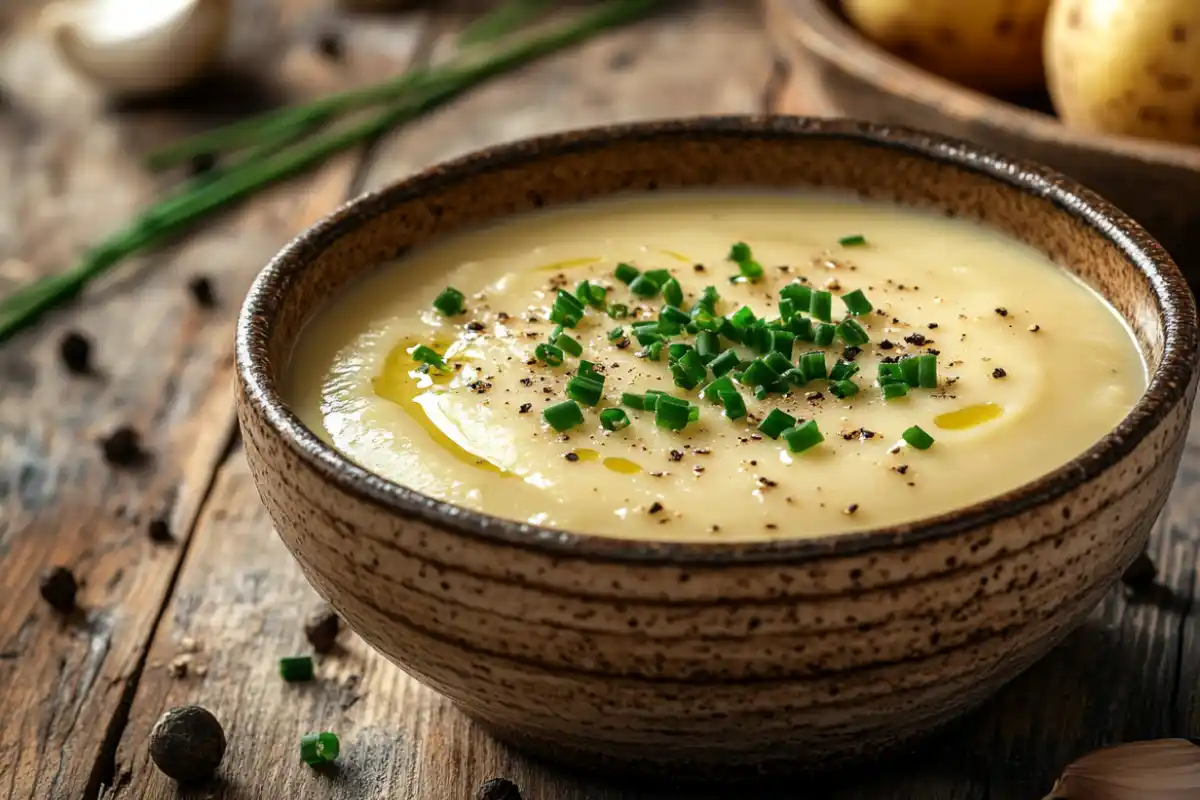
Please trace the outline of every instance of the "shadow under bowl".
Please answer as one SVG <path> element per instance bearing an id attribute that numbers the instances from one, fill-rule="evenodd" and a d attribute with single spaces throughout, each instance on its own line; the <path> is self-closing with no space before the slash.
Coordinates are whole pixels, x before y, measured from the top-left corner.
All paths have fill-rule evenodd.
<path id="1" fill-rule="evenodd" d="M 312 583 L 366 641 L 501 737 L 551 759 L 628 773 L 704 778 L 819 770 L 907 742 L 974 707 L 1049 650 L 1087 615 L 1144 545 L 1178 467 L 1196 387 L 1197 325 L 1193 296 L 1162 247 L 1117 209 L 1056 173 L 929 134 L 862 123 L 787 117 L 726 117 L 639 124 L 566 133 L 501 146 L 427 171 L 342 207 L 286 247 L 259 276 L 246 301 L 237 333 L 238 405 L 249 465 L 274 525 Z M 977 221 L 1036 248 L 1101 292 L 1130 325 L 1152 374 L 1147 392 L 1119 426 L 1074 461 L 1005 495 L 930 520 L 842 536 L 742 544 L 635 542 L 550 530 L 451 506 L 366 472 L 327 446 L 290 411 L 278 385 L 300 329 L 330 298 L 378 264 L 442 236 L 534 209 L 623 193 L 730 188 L 831 189 Z"/>

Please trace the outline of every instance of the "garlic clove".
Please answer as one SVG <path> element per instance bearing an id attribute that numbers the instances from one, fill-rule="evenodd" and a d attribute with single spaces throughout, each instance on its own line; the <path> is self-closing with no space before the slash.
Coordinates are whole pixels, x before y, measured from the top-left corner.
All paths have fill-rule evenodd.
<path id="1" fill-rule="evenodd" d="M 1163 739 L 1130 743 L 1101 749 L 1085 755 L 1067 767 L 1049 795 L 1043 800 L 1195 800 L 1200 797 L 1200 746 L 1186 739 Z"/>
<path id="2" fill-rule="evenodd" d="M 61 0 L 45 8 L 40 19 L 41 26 L 50 36 L 61 58 L 68 66 L 111 94 L 134 95 L 164 92 L 186 84 L 208 71 L 220 56 L 229 33 L 232 11 L 231 0 Z"/>

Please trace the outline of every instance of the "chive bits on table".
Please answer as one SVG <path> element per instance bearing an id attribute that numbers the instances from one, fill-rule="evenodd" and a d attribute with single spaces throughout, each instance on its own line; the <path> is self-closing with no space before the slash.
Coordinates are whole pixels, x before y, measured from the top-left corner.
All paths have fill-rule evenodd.
<path id="1" fill-rule="evenodd" d="M 824 436 L 820 433 L 816 420 L 810 420 L 782 432 L 781 436 L 785 440 L 790 451 L 797 453 L 803 452 L 819 444 L 824 441 Z"/>
<path id="2" fill-rule="evenodd" d="M 336 734 L 329 732 L 321 732 L 317 733 L 305 733 L 300 740 L 300 757 L 307 764 L 314 767 L 331 762 L 337 759 L 340 753 L 340 742 Z"/>
<path id="3" fill-rule="evenodd" d="M 465 309 L 465 295 L 460 291 L 453 287 L 448 286 L 436 297 L 433 303 L 434 308 L 440 312 L 443 316 L 455 316 L 462 313 Z"/>
<path id="4" fill-rule="evenodd" d="M 283 657 L 279 661 L 279 674 L 286 682 L 304 682 L 314 680 L 314 668 L 312 658 L 308 656 Z"/>
<path id="5" fill-rule="evenodd" d="M 625 411 L 619 408 L 608 408 L 600 412 L 599 417 L 601 425 L 605 430 L 612 431 L 622 430 L 631 424 L 628 416 Z"/>
<path id="6" fill-rule="evenodd" d="M 935 442 L 934 438 L 919 426 L 915 425 L 905 430 L 902 434 L 902 439 L 909 445 L 919 450 L 928 450 Z"/>
<path id="7" fill-rule="evenodd" d="M 575 400 L 567 400 L 550 406 L 543 410 L 543 420 L 559 433 L 565 431 L 583 423 L 584 419 L 582 411 Z"/>

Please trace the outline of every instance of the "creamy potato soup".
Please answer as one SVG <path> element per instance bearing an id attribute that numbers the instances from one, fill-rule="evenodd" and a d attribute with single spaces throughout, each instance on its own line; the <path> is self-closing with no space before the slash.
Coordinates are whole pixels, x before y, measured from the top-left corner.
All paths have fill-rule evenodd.
<path id="1" fill-rule="evenodd" d="M 1071 460 L 1116 426 L 1144 390 L 1147 372 L 1130 332 L 1101 297 L 1033 250 L 970 223 L 831 196 L 708 193 L 614 200 L 521 217 L 448 239 L 381 268 L 332 302 L 304 331 L 294 355 L 287 395 L 302 420 L 347 457 L 375 473 L 442 500 L 498 516 L 581 533 L 636 539 L 715 541 L 808 537 L 907 522 L 960 508 L 1017 487 Z"/>

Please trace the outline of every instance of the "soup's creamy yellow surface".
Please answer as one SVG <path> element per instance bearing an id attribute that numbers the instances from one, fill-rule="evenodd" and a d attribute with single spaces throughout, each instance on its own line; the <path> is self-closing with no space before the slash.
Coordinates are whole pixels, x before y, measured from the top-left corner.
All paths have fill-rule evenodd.
<path id="1" fill-rule="evenodd" d="M 815 536 L 904 522 L 942 513 L 1010 490 L 1071 460 L 1114 427 L 1145 389 L 1146 371 L 1129 331 L 1100 297 L 1034 251 L 974 225 L 887 206 L 821 196 L 713 194 L 612 200 L 524 217 L 450 239 L 383 267 L 331 303 L 305 330 L 294 354 L 289 396 L 302 420 L 348 457 L 370 470 L 434 497 L 500 516 L 582 533 L 642 539 L 719 541 Z M 709 285 L 719 294 L 712 326 L 745 305 L 768 322 L 780 317 L 780 288 L 795 283 L 832 294 L 832 324 L 852 317 L 870 339 L 856 354 L 839 338 L 827 347 L 796 340 L 790 359 L 823 350 L 826 370 L 844 356 L 854 357 L 856 395 L 838 399 L 827 380 L 782 379 L 765 399 L 755 399 L 755 386 L 731 383 L 747 406 L 747 416 L 731 421 L 720 398 L 675 385 L 666 346 L 650 361 L 651 348 L 634 337 L 634 325 L 659 319 L 664 294 L 641 298 L 613 274 L 622 262 L 641 272 L 668 270 L 683 291 L 682 309 L 689 312 Z M 554 367 L 536 357 L 557 326 L 548 320 L 560 289 L 574 294 L 583 279 L 607 290 L 598 306 L 627 305 L 632 313 L 623 320 L 591 307 L 567 333 L 583 347 Z M 558 432 L 543 418 L 547 408 L 567 401 L 566 385 L 583 358 L 604 375 L 601 404 L 580 406 L 583 422 Z M 932 353 L 937 363 L 937 388 L 910 387 L 902 398 L 883 399 L 879 362 Z M 622 406 L 622 393 L 641 395 L 655 388 L 698 407 L 699 417 L 678 431 L 656 425 L 656 413 Z M 746 244 L 763 277 L 731 282 L 743 269 L 729 259 L 733 243 Z M 445 317 L 432 304 L 448 285 L 464 293 L 465 312 Z M 757 428 L 774 408 L 795 418 L 786 435 L 774 440 Z M 747 363 L 764 355 L 721 336 L 718 348 L 734 348 L 743 381 Z M 621 430 L 604 430 L 599 413 L 622 407 L 631 423 Z M 860 289 L 873 310 L 851 316 L 841 295 Z M 445 357 L 445 370 L 413 360 L 420 344 Z M 808 440 L 793 429 L 813 420 L 824 441 L 797 452 Z M 915 425 L 935 441 L 922 451 L 902 438 Z M 681 332 L 665 342 L 696 344 L 696 336 Z"/>

